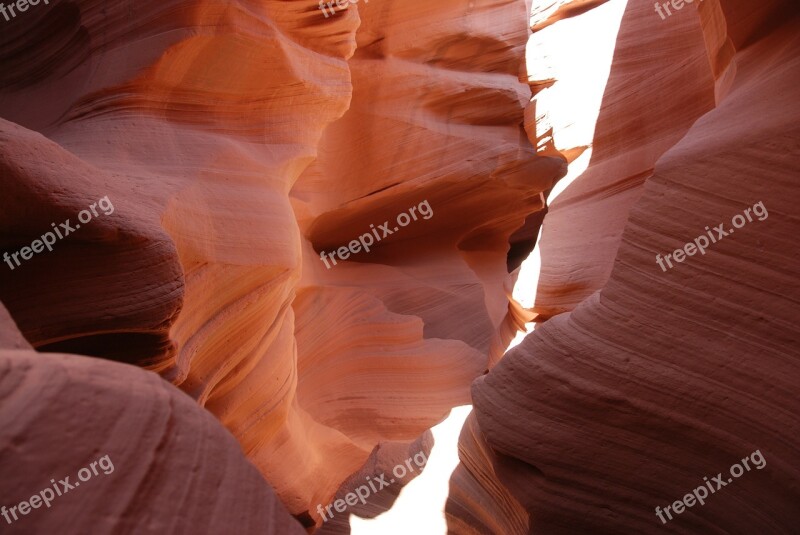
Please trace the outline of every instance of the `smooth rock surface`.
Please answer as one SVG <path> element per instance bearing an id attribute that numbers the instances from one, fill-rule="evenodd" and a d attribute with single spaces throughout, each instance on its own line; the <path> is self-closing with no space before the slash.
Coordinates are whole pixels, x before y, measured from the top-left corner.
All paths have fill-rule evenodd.
<path id="1" fill-rule="evenodd" d="M 291 517 L 257 469 L 247 461 L 235 439 L 208 413 L 182 392 L 154 374 L 132 366 L 80 356 L 54 353 L 40 354 L 28 348 L 10 348 L 5 342 L 0 350 L 0 500 L 8 519 L 0 519 L 4 533 L 156 533 L 257 533 L 304 534 L 301 525 Z M 20 331 L 4 320 L 2 340 Z M 23 501 L 37 506 L 33 509 L 17 507 Z M 0 316 L 7 317 L 5 309 L 0 306 Z M 55 485 L 56 491 L 39 493 Z M 41 497 L 49 497 L 49 505 Z"/>
<path id="2" fill-rule="evenodd" d="M 800 521 L 798 430 L 800 426 L 800 402 L 796 395 L 800 359 L 798 239 L 800 228 L 796 215 L 800 120 L 796 89 L 800 79 L 800 26 L 796 6 L 786 3 L 707 2 L 697 14 L 692 7 L 676 13 L 662 24 L 697 25 L 688 35 L 702 37 L 710 72 L 702 78 L 683 70 L 699 67 L 694 54 L 655 64 L 686 81 L 659 87 L 669 105 L 678 107 L 687 93 L 714 106 L 693 123 L 673 124 L 669 136 L 658 134 L 652 176 L 641 177 L 640 194 L 627 203 L 617 203 L 608 217 L 591 218 L 602 212 L 614 190 L 604 186 L 629 175 L 605 174 L 598 185 L 582 182 L 595 176 L 592 167 L 560 197 L 544 220 L 543 237 L 552 232 L 570 246 L 549 255 L 543 238 L 542 264 L 552 273 L 590 257 L 609 259 L 608 273 L 576 272 L 573 287 L 543 273 L 542 301 L 555 316 L 541 325 L 472 387 L 477 425 L 494 453 L 510 464 L 486 476 L 487 461 L 470 469 L 479 447 L 462 436 L 464 466 L 496 501 L 505 494 L 494 486 L 500 481 L 529 513 L 529 533 L 792 533 Z M 604 101 L 615 104 L 605 112 L 616 120 L 598 124 L 596 138 L 601 144 L 626 115 L 638 122 L 641 91 L 631 94 L 614 84 L 617 70 L 638 69 L 626 77 L 646 83 L 653 56 L 632 63 L 629 56 L 658 55 L 665 50 L 625 39 L 625 35 L 658 38 L 665 29 L 650 5 L 627 4 Z M 654 512 L 671 504 L 758 449 L 767 465 L 749 471 L 664 525 Z M 721 223 L 728 236 L 663 271 L 655 257 L 671 253 Z M 453 526 L 490 508 L 482 503 L 462 512 L 466 498 L 459 496 L 449 504 Z M 617 249 L 616 240 L 593 240 L 578 231 L 591 220 L 611 238 L 621 231 Z M 749 209 L 753 220 L 733 229 L 733 217 Z M 636 162 L 638 146 L 628 151 L 621 144 L 615 152 Z M 753 206 L 761 202 L 769 215 L 754 217 Z M 690 115 L 703 110 L 681 106 L 681 112 Z M 651 113 L 665 113 L 667 107 L 653 106 Z M 585 243 L 581 250 L 573 246 L 579 236 Z M 546 28 L 556 32 L 561 21 Z"/>
<path id="3" fill-rule="evenodd" d="M 542 194 L 565 172 L 565 159 L 556 152 L 537 154 L 522 123 L 530 95 L 524 63 L 528 8 L 524 1 L 365 1 L 326 18 L 314 2 L 174 0 L 108 4 L 79 0 L 42 3 L 4 26 L 0 42 L 0 175 L 6 195 L 0 196 L 0 247 L 14 252 L 106 195 L 115 206 L 114 213 L 101 215 L 14 270 L 0 270 L 0 297 L 28 341 L 39 351 L 82 354 L 139 365 L 162 375 L 214 414 L 232 433 L 292 514 L 308 526 L 321 521 L 312 509 L 330 499 L 382 442 L 412 443 L 456 406 L 469 402 L 469 384 L 499 358 L 521 313 L 510 300 L 511 277 L 505 269 L 510 236 L 544 206 Z M 327 270 L 319 256 L 427 200 L 434 216 L 413 222 L 371 249 Z"/>

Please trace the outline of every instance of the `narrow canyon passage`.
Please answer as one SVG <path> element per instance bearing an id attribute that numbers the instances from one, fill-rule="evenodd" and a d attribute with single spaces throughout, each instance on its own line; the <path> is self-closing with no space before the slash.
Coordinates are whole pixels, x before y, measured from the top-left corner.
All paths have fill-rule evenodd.
<path id="1" fill-rule="evenodd" d="M 671 0 L 653 3 L 630 0 L 146 0 L 0 0 L 0 528 L 10 533 L 154 533 L 511 535 L 705 533 L 789 535 L 800 522 L 800 399 L 800 281 L 796 179 L 800 152 L 800 9 L 790 0 Z"/>

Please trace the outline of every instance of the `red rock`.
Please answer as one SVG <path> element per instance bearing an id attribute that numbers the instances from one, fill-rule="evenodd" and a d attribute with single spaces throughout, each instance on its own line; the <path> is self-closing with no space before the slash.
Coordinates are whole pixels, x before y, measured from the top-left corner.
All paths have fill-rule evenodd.
<path id="1" fill-rule="evenodd" d="M 636 199 L 615 205 L 607 199 L 617 194 L 612 185 L 629 175 L 608 174 L 608 165 L 601 160 L 557 201 L 544 221 L 544 235 L 551 231 L 570 245 L 555 254 L 542 253 L 543 264 L 554 274 L 587 257 L 610 263 L 594 273 L 579 273 L 580 288 L 571 287 L 546 276 L 543 301 L 556 316 L 541 325 L 473 387 L 476 418 L 481 434 L 501 461 L 493 477 L 485 475 L 487 462 L 463 464 L 483 488 L 470 494 L 489 493 L 495 501 L 505 494 L 493 485 L 500 480 L 530 515 L 530 533 L 656 533 L 666 529 L 688 533 L 789 533 L 800 520 L 797 466 L 800 462 L 792 430 L 798 428 L 800 407 L 796 394 L 800 340 L 795 302 L 800 294 L 796 256 L 800 226 L 793 215 L 798 196 L 793 185 L 800 148 L 795 86 L 800 82 L 800 42 L 795 8 L 773 2 L 759 6 L 723 1 L 722 5 L 705 1 L 701 15 L 709 55 L 713 86 L 718 102 L 679 138 L 658 138 L 663 151 Z M 663 526 L 654 509 L 669 505 L 758 449 L 767 465 L 748 472 Z M 729 227 L 732 218 L 762 201 L 770 217 L 752 222 L 664 273 L 655 256 L 671 252 L 723 221 Z M 631 30 L 651 7 L 628 4 L 617 48 L 614 69 L 649 68 L 654 57 L 635 65 L 625 59 L 636 52 L 658 56 L 668 49 L 645 48 L 625 36 L 661 35 L 656 19 L 649 32 Z M 613 69 L 606 95 L 608 121 L 599 123 L 596 138 L 602 144 L 613 127 L 636 114 L 641 94 L 622 92 Z M 685 83 L 661 88 L 671 100 L 697 94 L 696 78 L 688 76 Z M 492 510 L 481 502 L 466 511 L 453 509 L 468 500 L 460 495 L 447 508 L 456 512 L 454 523 Z M 595 240 L 578 232 L 580 222 L 590 221 L 610 238 L 621 232 L 617 251 L 616 240 Z M 686 77 L 686 56 L 660 63 L 664 71 Z M 475 459 L 477 446 L 462 437 L 462 459 Z M 735 46 L 735 55 L 724 59 L 729 46 Z M 641 134 L 640 145 L 652 139 Z"/>
<path id="2" fill-rule="evenodd" d="M 232 433 L 289 510 L 306 524 L 321 521 L 311 509 L 329 500 L 352 474 L 360 472 L 378 443 L 410 444 L 457 405 L 469 402 L 469 384 L 496 360 L 513 334 L 508 317 L 511 278 L 506 269 L 509 237 L 543 206 L 542 195 L 565 170 L 565 159 L 558 153 L 537 154 L 521 125 L 530 94 L 524 79 L 524 47 L 528 32 L 526 3 L 481 0 L 468 7 L 458 1 L 359 4 L 326 19 L 313 3 L 297 2 L 238 3 L 177 0 L 109 5 L 82 0 L 39 6 L 3 28 L 0 45 L 0 158 L 4 195 L 0 199 L 3 250 L 17 250 L 106 194 L 117 208 L 13 271 L 0 270 L 0 297 L 30 344 L 39 351 L 88 355 L 135 364 L 160 373 L 210 411 Z M 321 250 L 341 245 L 427 199 L 434 217 L 415 222 L 365 256 L 326 270 L 319 257 Z"/>
<path id="3" fill-rule="evenodd" d="M 37 353 L 28 348 L 15 348 L 4 342 L 0 354 L 0 469 L 2 476 L 1 502 L 6 516 L 1 525 L 12 533 L 53 533 L 66 529 L 71 533 L 173 533 L 178 531 L 220 533 L 306 533 L 288 513 L 253 465 L 246 460 L 235 440 L 211 415 L 199 407 L 192 399 L 156 375 L 128 365 L 74 355 Z M 3 341 L 17 329 L 5 318 Z M 44 491 L 56 485 L 59 494 Z M 8 318 L 5 309 L 0 306 L 0 317 Z M 20 502 L 38 505 L 33 510 Z"/>

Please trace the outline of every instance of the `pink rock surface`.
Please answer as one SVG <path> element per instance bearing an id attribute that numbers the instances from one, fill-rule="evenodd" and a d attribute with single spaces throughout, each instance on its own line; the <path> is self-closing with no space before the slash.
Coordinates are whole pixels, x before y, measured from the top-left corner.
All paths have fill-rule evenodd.
<path id="1" fill-rule="evenodd" d="M 520 478 L 525 476 L 525 465 L 505 456 L 497 455 L 488 444 L 479 427 L 473 411 L 467 419 L 459 439 L 459 454 L 461 462 L 456 468 L 450 480 L 450 487 L 445 511 L 448 524 L 448 533 L 456 533 L 466 535 L 477 535 L 489 533 L 527 533 L 530 527 L 530 519 L 527 511 L 499 479 L 498 471 L 507 476 L 515 472 Z"/>
<path id="2" fill-rule="evenodd" d="M 609 197 L 622 195 L 612 185 L 629 174 L 606 174 L 608 163 L 600 161 L 566 191 L 544 220 L 544 231 L 570 244 L 548 255 L 544 237 L 542 263 L 552 274 L 586 258 L 614 260 L 605 268 L 575 274 L 576 288 L 545 276 L 543 301 L 556 316 L 541 325 L 473 387 L 476 421 L 491 450 L 509 465 L 485 476 L 486 461 L 476 468 L 463 464 L 496 501 L 505 493 L 494 486 L 500 481 L 529 513 L 530 533 L 793 533 L 800 520 L 797 431 L 800 427 L 800 402 L 795 393 L 800 377 L 800 331 L 797 326 L 800 271 L 797 262 L 799 226 L 795 213 L 800 135 L 796 85 L 800 82 L 800 24 L 796 8 L 788 3 L 704 2 L 697 27 L 709 57 L 706 89 L 682 69 L 700 67 L 692 54 L 658 64 L 665 74 L 679 71 L 685 82 L 659 87 L 671 107 L 690 94 L 704 101 L 713 94 L 712 110 L 658 138 L 654 170 L 630 201 L 610 204 Z M 631 64 L 629 55 L 646 51 L 659 57 L 664 48 L 646 48 L 627 36 L 660 35 L 659 21 L 643 17 L 652 6 L 627 4 L 607 92 L 609 122 L 599 122 L 595 139 L 619 142 L 611 132 L 626 120 L 639 121 L 639 95 L 621 91 L 615 69 L 649 71 L 650 60 Z M 749 222 L 711 247 L 663 272 L 655 256 L 670 253 L 721 223 L 732 230 L 732 218 L 761 201 L 770 215 Z M 720 473 L 732 482 L 664 525 L 654 511 L 663 509 Z M 733 479 L 728 468 L 759 450 L 767 464 Z M 617 251 L 616 240 L 593 240 L 588 220 L 610 238 L 621 230 Z M 478 447 L 462 437 L 462 460 L 475 457 Z M 471 511 L 456 515 L 462 520 L 489 507 L 477 502 Z M 668 125 L 667 107 L 654 106 L 651 114 L 663 113 L 663 125 Z M 621 143 L 617 151 L 635 161 L 638 146 L 627 152 Z M 701 110 L 682 106 L 682 120 Z M 679 12 L 696 24 L 696 12 Z M 449 510 L 467 500 L 459 497 L 449 505 Z"/>
<path id="3" fill-rule="evenodd" d="M 291 517 L 253 465 L 247 461 L 235 439 L 214 418 L 183 393 L 153 373 L 127 365 L 74 355 L 35 352 L 28 348 L 11 348 L 4 340 L 17 329 L 3 319 L 4 334 L 0 357 L 0 468 L 1 477 L 0 500 L 6 516 L 0 522 L 4 533 L 177 533 L 305 533 L 299 523 Z M 18 506 L 23 500 L 37 507 Z M 6 310 L 0 306 L 0 316 L 7 318 Z M 55 484 L 58 491 L 43 492 Z"/>
<path id="4" fill-rule="evenodd" d="M 410 445 L 406 443 L 380 443 L 373 451 L 363 467 L 344 482 L 329 504 L 321 504 L 326 519 L 320 529 L 314 532 L 318 535 L 335 535 L 351 533 L 349 515 L 353 514 L 363 518 L 373 518 L 385 512 L 391 508 L 404 486 L 420 474 L 425 469 L 434 440 L 429 430 Z M 347 494 L 359 496 L 359 491 L 361 496 L 368 494 L 363 503 L 359 501 L 354 505 L 350 505 L 345 501 L 346 509 L 343 514 L 334 509 L 337 500 L 347 500 Z"/>
<path id="5" fill-rule="evenodd" d="M 534 310 L 542 320 L 572 309 L 581 301 L 602 287 L 609 277 L 630 208 L 641 195 L 643 185 L 661 156 L 684 136 L 694 121 L 714 107 L 714 77 L 710 69 L 700 19 L 692 6 L 662 22 L 651 4 L 635 6 L 628 2 L 616 39 L 612 66 L 604 91 L 601 79 L 589 79 L 596 86 L 584 92 L 603 89 L 602 102 L 592 138 L 584 141 L 592 149 L 588 168 L 550 204 L 539 247 L 542 263 Z M 533 40 L 547 42 L 573 30 L 572 19 L 553 14 L 559 21 L 534 34 Z M 554 124 L 553 138 L 556 148 L 567 154 L 583 152 L 587 147 L 571 145 L 561 139 L 573 139 L 566 133 L 574 124 Z M 547 70 L 555 77 L 574 78 L 575 65 L 559 63 Z M 614 33 L 610 26 L 603 32 L 597 31 L 587 40 L 574 46 L 589 51 L 603 33 Z M 546 112 L 545 92 L 565 90 L 558 81 L 551 88 L 538 93 L 534 98 Z M 575 11 L 572 16 L 578 19 L 594 16 L 595 11 Z M 536 55 L 536 61 L 547 62 L 552 60 Z M 608 22 L 597 18 L 597 23 Z"/>
<path id="6" fill-rule="evenodd" d="M 613 0 L 446 0 L 364 1 L 326 18 L 312 0 L 176 0 L 118 3 L 54 0 L 0 23 L 0 249 L 14 253 L 105 196 L 115 207 L 15 269 L 0 269 L 0 389 L 0 427 L 3 503 L 17 503 L 41 487 L 36 481 L 75 472 L 96 456 L 109 454 L 118 470 L 63 498 L 62 507 L 24 517 L 14 529 L 50 532 L 71 522 L 78 531 L 292 533 L 319 525 L 318 507 L 347 494 L 359 479 L 385 469 L 416 447 L 429 447 L 426 431 L 456 406 L 473 401 L 476 409 L 461 435 L 462 464 L 454 473 L 447 515 L 452 533 L 511 533 L 788 532 L 797 525 L 798 329 L 797 219 L 794 214 L 798 145 L 798 16 L 790 1 L 704 0 L 661 21 L 651 5 Z M 582 97 L 554 99 L 583 84 L 572 63 L 556 61 L 547 46 L 596 47 L 570 24 L 623 4 L 624 11 L 607 84 L 584 88 L 603 101 L 591 135 L 577 135 L 575 120 Z M 758 448 L 768 463 L 663 528 L 652 513 Z M 771 214 L 667 272 L 653 261 L 761 200 Z M 536 301 L 527 308 L 510 296 L 519 265 L 542 226 L 542 271 Z M 341 248 L 385 221 L 392 234 L 328 269 L 320 254 Z M 588 167 L 546 211 L 545 196 L 581 157 Z M 501 357 L 516 330 L 532 319 L 545 322 L 519 348 Z M 357 510 L 371 517 L 391 505 L 399 485 Z M 400 228 L 396 216 L 426 202 L 432 215 Z M 533 7 L 533 61 L 523 62 Z M 325 529 L 345 534 L 349 526 L 337 521 Z"/>
<path id="7" fill-rule="evenodd" d="M 0 198 L 0 246 L 14 252 L 106 195 L 116 207 L 14 270 L 0 270 L 0 298 L 36 350 L 89 355 L 138 365 L 163 375 L 218 418 L 274 488 L 289 511 L 308 525 L 321 521 L 311 509 L 330 500 L 347 479 L 361 469 L 378 443 L 411 444 L 455 406 L 469 402 L 469 384 L 497 359 L 513 333 L 506 257 L 510 235 L 544 205 L 542 195 L 565 170 L 565 159 L 558 153 L 537 154 L 521 124 L 530 94 L 523 71 L 528 9 L 522 1 L 364 2 L 326 19 L 313 2 L 173 0 L 107 5 L 83 0 L 36 6 L 6 26 L 0 40 L 0 136 L 0 171 L 5 195 Z M 424 200 L 430 203 L 434 218 L 414 223 L 366 255 L 325 270 L 319 252 L 339 246 Z"/>

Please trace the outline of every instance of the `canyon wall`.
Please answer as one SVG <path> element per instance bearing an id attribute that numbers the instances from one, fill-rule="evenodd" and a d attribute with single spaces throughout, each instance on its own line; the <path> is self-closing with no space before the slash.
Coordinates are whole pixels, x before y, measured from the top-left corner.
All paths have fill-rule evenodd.
<path id="1" fill-rule="evenodd" d="M 0 299 L 45 366 L 87 362 L 68 353 L 115 361 L 77 365 L 110 369 L 124 379 L 131 364 L 158 373 L 206 408 L 229 430 L 292 515 L 307 527 L 322 523 L 316 505 L 328 503 L 356 475 L 375 469 L 374 449 L 408 448 L 453 407 L 469 402 L 469 384 L 499 358 L 521 316 L 529 315 L 508 302 L 512 280 L 505 267 L 510 236 L 544 206 L 543 195 L 566 170 L 566 160 L 555 150 L 536 152 L 536 132 L 522 122 L 530 97 L 524 62 L 529 7 L 523 1 L 366 1 L 325 17 L 315 2 L 166 0 L 107 4 L 80 0 L 38 4 L 4 25 L 0 43 L 0 165 L 4 194 L 0 200 L 0 239 L 4 251 L 18 251 L 64 220 L 75 228 L 52 248 L 0 273 Z M 373 248 L 330 266 L 321 255 L 344 246 L 376 228 Z M 126 398 L 110 385 L 83 409 L 108 419 Z M 77 226 L 76 215 L 104 197 L 114 207 Z M 36 354 L 9 354 L 13 366 L 24 366 Z M 406 227 L 397 216 L 414 207 L 418 213 Z M 33 439 L 25 448 L 44 447 Z"/>
<path id="2" fill-rule="evenodd" d="M 662 17 L 649 5 L 618 0 L 525 2 L 520 0 L 366 0 L 326 15 L 311 0 L 170 0 L 114 3 L 56 0 L 0 22 L 0 246 L 15 253 L 51 231 L 60 233 L 52 249 L 4 261 L 0 274 L 0 418 L 4 504 L 20 503 L 57 475 L 71 473 L 106 454 L 116 469 L 61 498 L 63 506 L 22 518 L 15 527 L 48 531 L 73 521 L 77 531 L 223 531 L 296 533 L 322 526 L 320 509 L 398 462 L 432 447 L 428 429 L 459 404 L 476 404 L 460 438 L 461 463 L 452 476 L 447 516 L 452 533 L 789 532 L 797 523 L 798 346 L 798 228 L 792 183 L 798 155 L 798 15 L 790 1 L 705 0 Z M 758 449 L 767 462 L 663 526 L 654 512 Z M 541 272 L 535 297 L 523 306 L 510 295 L 541 226 Z M 720 223 L 731 232 L 704 251 L 661 267 L 659 261 Z M 403 481 L 351 511 L 372 517 L 390 507 Z M 502 356 L 516 330 L 533 319 L 540 324 L 519 347 Z M 730 229 L 731 218 L 759 204 L 767 214 Z M 320 531 L 347 534 L 348 523 L 338 517 Z M 78 225 L 79 212 L 102 209 Z M 607 72 L 591 58 L 610 57 Z"/>
<path id="3" fill-rule="evenodd" d="M 473 386 L 476 428 L 461 439 L 462 465 L 452 480 L 448 515 L 456 533 L 483 533 L 472 521 L 513 497 L 527 513 L 527 527 L 512 517 L 502 529 L 503 533 L 776 533 L 792 533 L 800 520 L 796 439 L 800 413 L 797 395 L 800 332 L 797 327 L 799 225 L 795 212 L 800 135 L 796 88 L 800 78 L 800 21 L 797 8 L 789 2 L 704 1 L 698 9 L 690 5 L 662 20 L 650 4 L 626 3 L 586 169 L 553 202 L 543 224 L 541 247 L 542 272 L 533 310 L 543 322 Z M 568 31 L 572 20 L 595 17 L 603 2 L 556 5 L 538 21 L 532 41 L 553 41 L 544 32 Z M 723 477 L 706 502 L 667 517 L 662 510 L 719 474 Z M 554 145 L 569 154 L 575 143 L 570 123 L 553 120 Z M 728 468 L 758 451 L 767 463 L 737 476 Z M 481 484 L 473 493 L 464 491 L 465 476 Z M 547 91 L 559 91 L 557 71 Z M 554 117 L 568 117 L 568 111 L 553 109 Z"/>
<path id="4" fill-rule="evenodd" d="M 157 376 L 129 365 L 74 355 L 37 353 L 22 337 L 4 307 L 0 306 L 0 421 L 0 444 L 3 450 L 0 461 L 3 482 L 0 496 L 3 518 L 0 522 L 5 533 L 222 533 L 227 532 L 304 534 L 302 527 L 291 517 L 255 468 L 245 460 L 235 439 L 189 397 Z M 31 507 L 15 507 L 26 500 Z"/>

